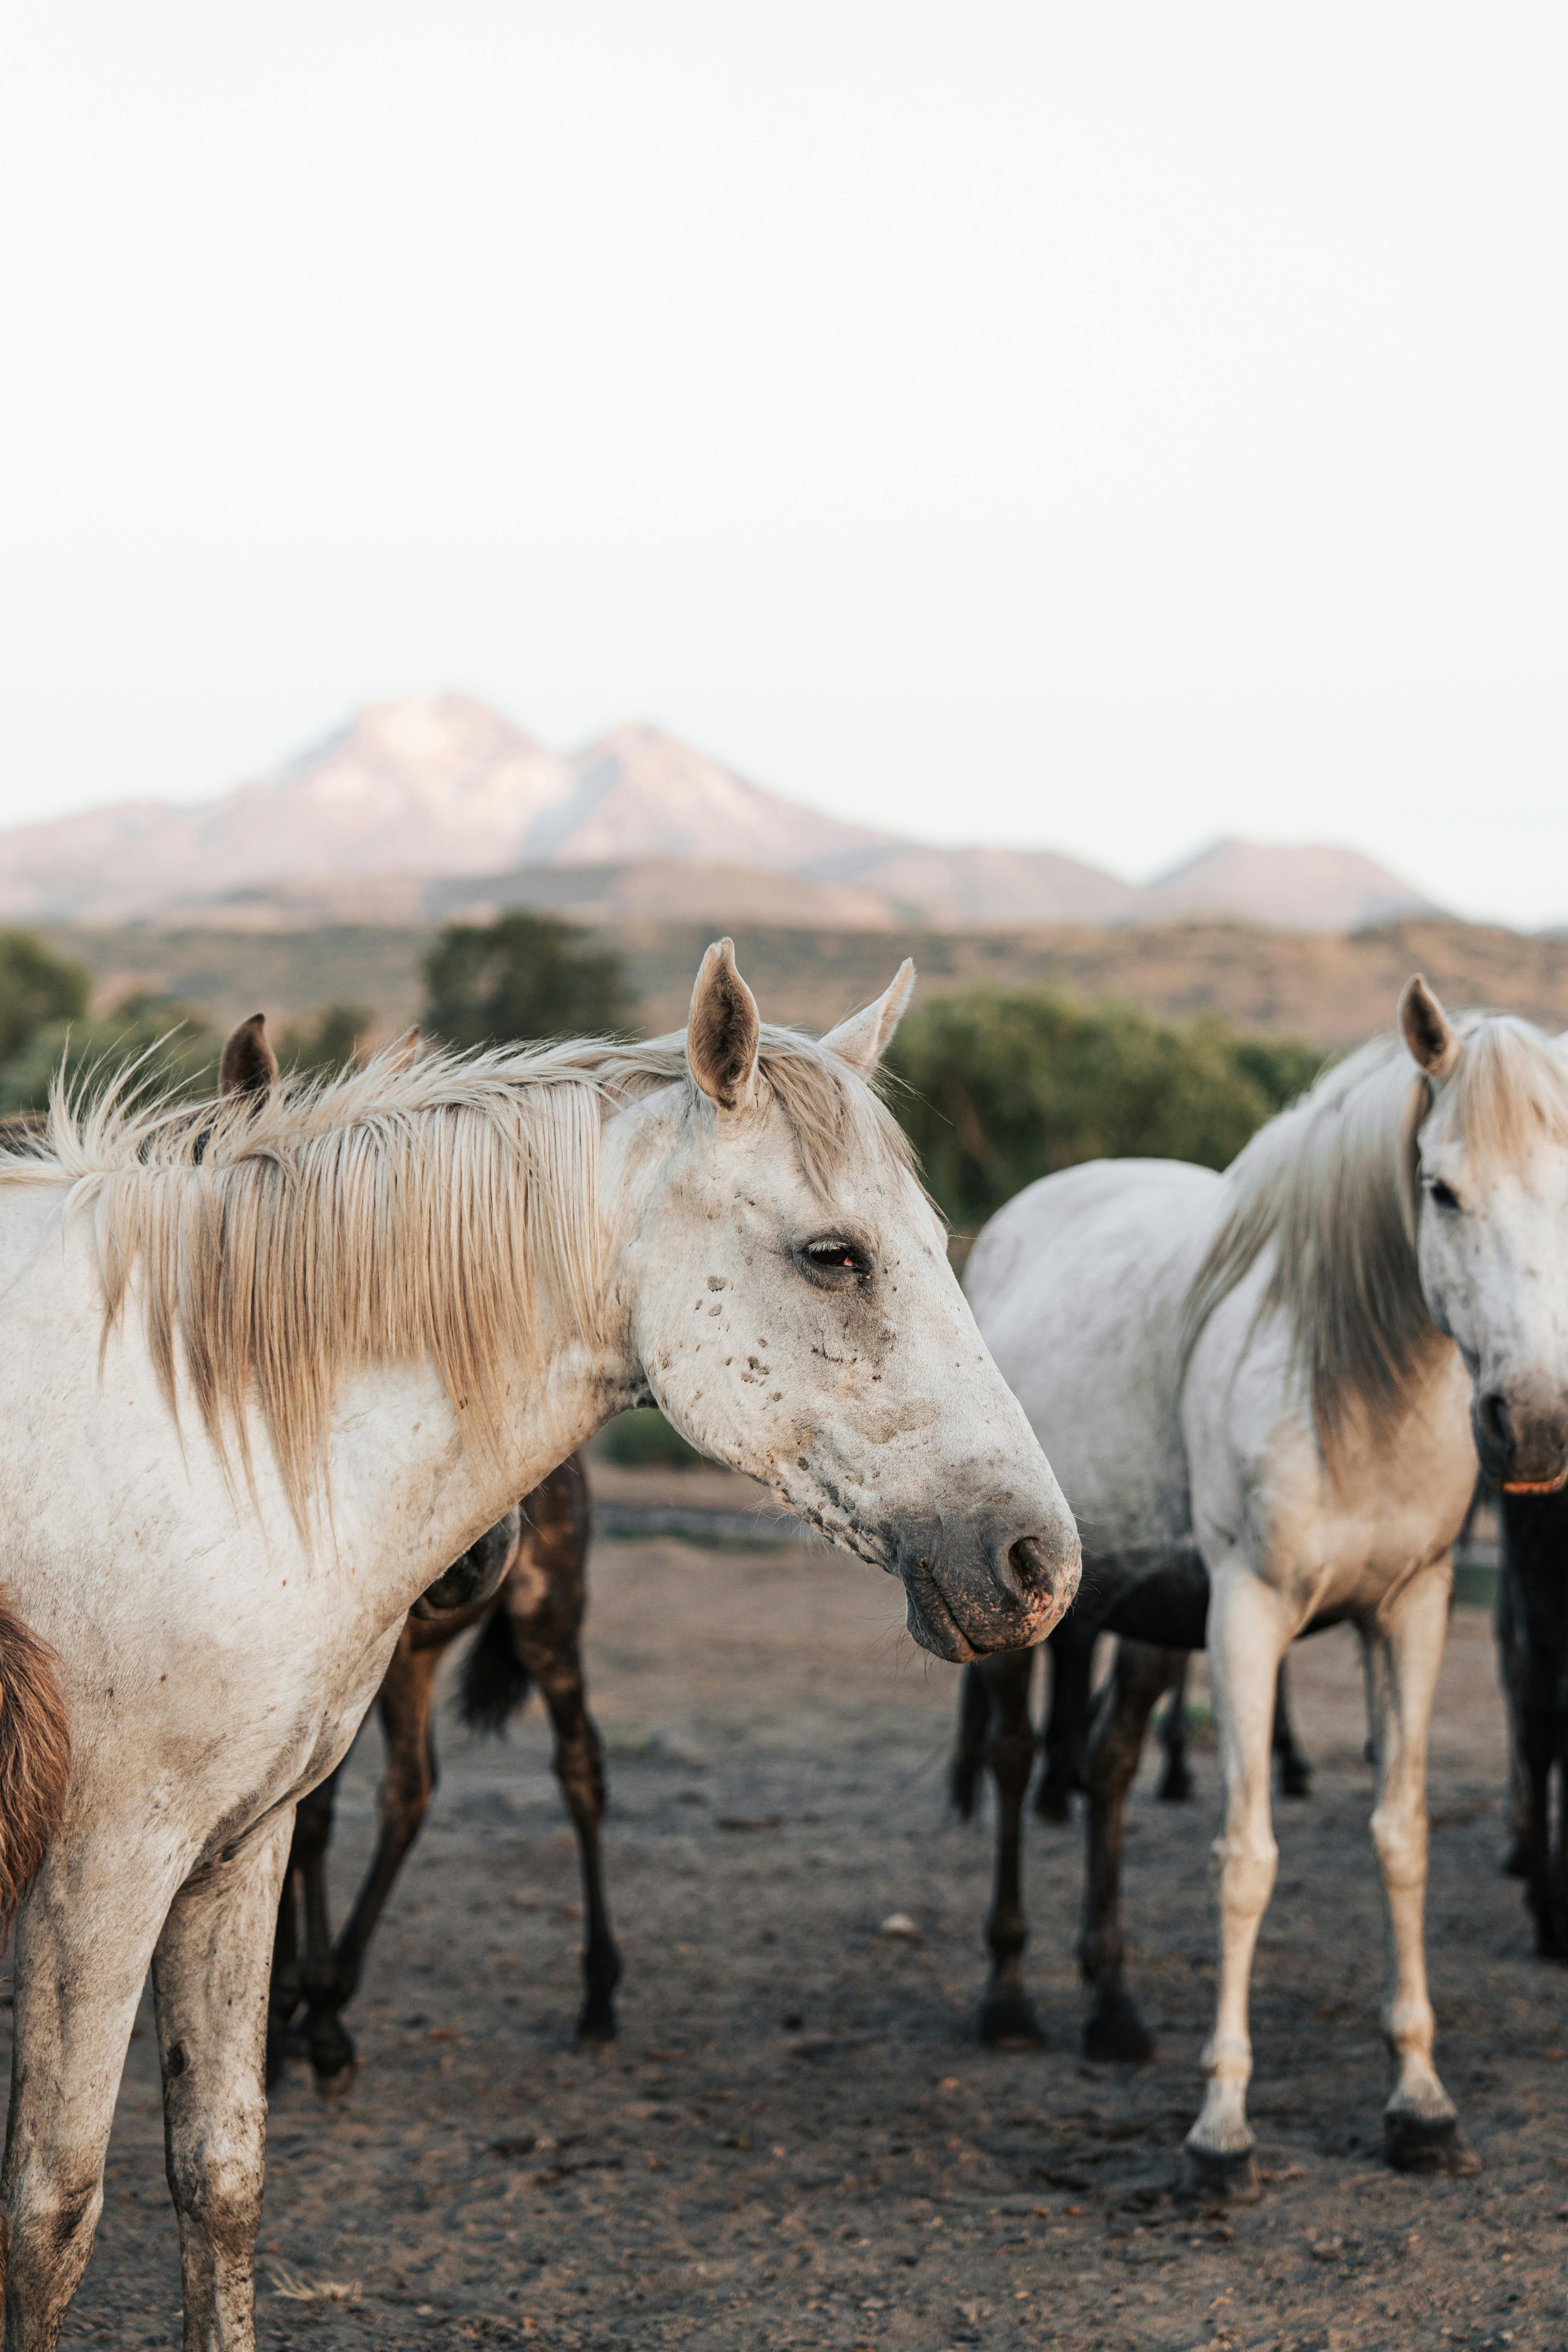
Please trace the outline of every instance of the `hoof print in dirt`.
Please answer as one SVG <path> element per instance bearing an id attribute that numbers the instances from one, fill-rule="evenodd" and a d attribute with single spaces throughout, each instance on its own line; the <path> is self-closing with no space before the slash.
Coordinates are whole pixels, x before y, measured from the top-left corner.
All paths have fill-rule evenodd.
<path id="1" fill-rule="evenodd" d="M 1016 1989 L 988 1993 L 982 2004 L 979 2021 L 979 2039 L 984 2048 L 999 2050 L 1038 2050 L 1046 2047 L 1046 2036 L 1028 1997 Z"/>
<path id="2" fill-rule="evenodd" d="M 1198 2147 L 1188 2142 L 1184 2144 L 1173 2195 L 1184 2203 L 1209 2206 L 1244 2206 L 1258 2202 L 1263 2193 L 1253 2149 L 1220 2153 Z"/>
<path id="3" fill-rule="evenodd" d="M 1420 2175 L 1469 2177 L 1482 2170 L 1481 2161 L 1452 2119 L 1428 2119 L 1403 2113 L 1384 2116 L 1384 2151 L 1389 2165 L 1402 2172 Z"/>
<path id="4" fill-rule="evenodd" d="M 1100 1993 L 1084 2021 L 1083 2052 L 1091 2062 L 1139 2065 L 1150 2062 L 1155 2054 L 1155 2041 L 1143 2023 L 1133 2001 L 1124 1992 Z"/>

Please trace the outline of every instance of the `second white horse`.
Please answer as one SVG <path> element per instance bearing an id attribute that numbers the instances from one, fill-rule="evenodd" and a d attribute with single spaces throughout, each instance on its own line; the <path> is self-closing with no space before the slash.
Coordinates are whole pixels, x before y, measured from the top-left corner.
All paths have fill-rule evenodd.
<path id="1" fill-rule="evenodd" d="M 1568 1075 L 1557 1045 L 1524 1022 L 1488 1016 L 1452 1024 L 1419 979 L 1401 1001 L 1401 1034 L 1366 1047 L 1260 1132 L 1226 1177 L 1172 1161 L 1098 1162 L 1042 1181 L 1001 1211 L 975 1244 L 966 1283 L 979 1325 L 1048 1453 L 1079 1520 L 1084 1565 L 1079 1610 L 1098 1625 L 1167 1649 L 1170 1665 L 1120 1676 L 1096 1733 L 1117 1743 L 1125 1783 L 1162 1682 L 1206 1632 L 1224 1785 L 1224 1829 L 1214 1851 L 1221 1920 L 1217 2011 L 1204 2059 L 1208 2090 L 1184 2151 L 1187 2189 L 1246 2200 L 1258 2193 L 1245 2095 L 1252 2067 L 1247 2005 L 1252 1956 L 1278 1861 L 1268 1810 L 1270 1732 L 1277 1668 L 1291 1640 L 1312 1626 L 1352 1619 L 1364 1646 L 1379 1771 L 1372 1829 L 1388 1904 L 1391 1977 L 1383 2023 L 1396 2071 L 1384 2120 L 1388 2158 L 1405 2169 L 1474 2168 L 1434 2063 L 1422 1919 L 1428 1850 L 1425 1785 L 1428 1723 L 1447 1621 L 1451 1558 L 1480 1461 L 1499 1485 L 1551 1487 L 1568 1476 Z M 1122 2025 L 1132 2055 L 1142 2034 L 1123 1992 L 1109 1887 L 1091 1884 L 1083 1956 L 1107 2034 Z M 1118 1826 L 1100 1822 L 1100 1870 L 1113 1879 Z"/>

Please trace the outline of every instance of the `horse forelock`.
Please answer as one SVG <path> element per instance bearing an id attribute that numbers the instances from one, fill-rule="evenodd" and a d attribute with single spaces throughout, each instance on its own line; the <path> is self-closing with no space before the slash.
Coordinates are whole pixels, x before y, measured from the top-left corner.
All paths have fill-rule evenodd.
<path id="1" fill-rule="evenodd" d="M 1394 1036 L 1376 1039 L 1321 1078 L 1307 1095 L 1262 1128 L 1231 1166 L 1229 1207 L 1184 1302 L 1183 1352 L 1186 1360 L 1211 1315 L 1266 1254 L 1272 1256 L 1257 1318 L 1285 1317 L 1296 1362 L 1306 1373 L 1316 1425 L 1326 1454 L 1352 1419 L 1381 1430 L 1394 1422 L 1441 1343 L 1422 1292 L 1415 1246 L 1416 1137 L 1430 1114 L 1441 1132 L 1460 1135 L 1479 1173 L 1520 1157 L 1542 1132 L 1568 1140 L 1568 1074 L 1551 1039 L 1525 1021 L 1470 1013 L 1455 1021 L 1464 1046 L 1453 1079 L 1436 1094 Z"/>
<path id="2" fill-rule="evenodd" d="M 87 1101 L 57 1086 L 45 1132 L 0 1150 L 0 1185 L 61 1182 L 95 1234 L 107 1342 L 135 1285 L 152 1360 L 172 1410 L 180 1373 L 222 1458 L 252 1475 L 247 1408 L 258 1407 L 297 1525 L 307 1534 L 321 1486 L 333 1402 L 345 1376 L 378 1365 L 433 1361 L 468 1444 L 493 1463 L 501 1455 L 506 1399 L 550 1336 L 599 1337 L 606 1241 L 600 1208 L 600 1135 L 609 1111 L 673 1085 L 683 1089 L 688 1118 L 712 1117 L 689 1074 L 682 1033 L 640 1045 L 589 1041 L 534 1050 L 432 1055 L 400 1067 L 396 1049 L 331 1082 L 286 1080 L 271 1092 L 190 1105 L 138 1095 L 132 1079 Z M 796 1032 L 763 1027 L 758 1055 L 767 1097 L 784 1111 L 808 1184 L 826 1202 L 843 1193 L 856 1171 L 912 1169 L 910 1147 L 872 1089 L 830 1050 Z"/>

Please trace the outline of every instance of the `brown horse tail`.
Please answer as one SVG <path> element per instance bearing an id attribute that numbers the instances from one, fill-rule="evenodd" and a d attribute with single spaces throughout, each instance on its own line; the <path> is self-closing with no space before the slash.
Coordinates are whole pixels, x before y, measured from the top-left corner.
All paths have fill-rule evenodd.
<path id="1" fill-rule="evenodd" d="M 15 1615 L 0 1592 L 0 1938 L 4 1936 L 36 1876 L 61 1819 L 70 1769 L 70 1727 L 54 1653 Z"/>

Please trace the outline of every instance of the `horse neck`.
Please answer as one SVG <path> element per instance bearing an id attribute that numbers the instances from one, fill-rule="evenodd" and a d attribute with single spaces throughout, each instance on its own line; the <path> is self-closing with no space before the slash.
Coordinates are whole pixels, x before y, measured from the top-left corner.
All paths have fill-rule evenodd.
<path id="1" fill-rule="evenodd" d="M 586 1439 L 618 1405 L 632 1383 L 614 1366 L 572 1345 L 532 1367 L 508 1401 L 505 1448 L 493 1457 L 464 1443 L 456 1412 L 432 1370 L 425 1367 L 383 1368 L 358 1377 L 345 1388 L 335 1420 L 327 1468 L 330 1506 L 323 1506 L 320 1543 L 350 1569 L 369 1568 L 390 1604 L 405 1608 L 482 1532 Z"/>

